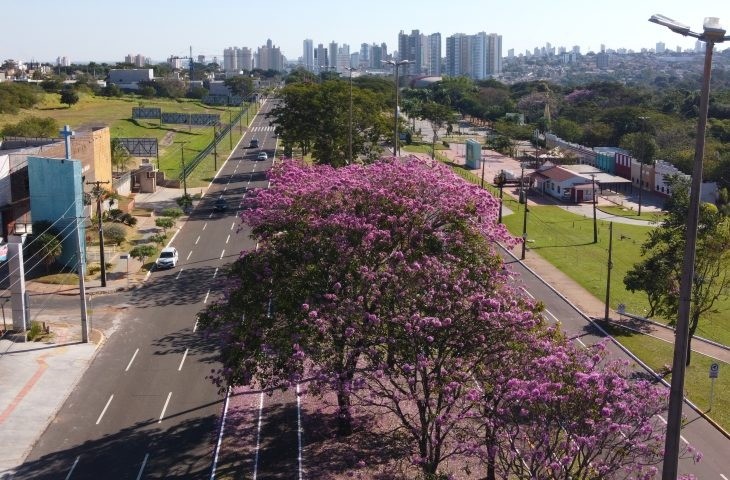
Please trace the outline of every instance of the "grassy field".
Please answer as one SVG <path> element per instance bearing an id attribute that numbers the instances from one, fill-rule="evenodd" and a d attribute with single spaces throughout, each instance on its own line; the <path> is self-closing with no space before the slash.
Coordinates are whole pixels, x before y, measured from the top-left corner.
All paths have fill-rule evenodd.
<path id="1" fill-rule="evenodd" d="M 78 103 L 70 107 L 60 104 L 58 94 L 45 94 L 44 99 L 36 108 L 22 111 L 15 115 L 0 114 L 0 129 L 4 124 L 15 123 L 28 116 L 47 117 L 53 118 L 61 125 L 69 124 L 74 130 L 94 126 L 109 126 L 112 138 L 123 137 L 136 137 L 157 138 L 159 142 L 159 166 L 168 178 L 177 178 L 181 167 L 180 142 L 185 142 L 184 149 L 185 160 L 189 161 L 207 146 L 213 138 L 213 127 L 190 127 L 179 125 L 160 124 L 160 120 L 136 120 L 131 118 L 132 108 L 139 106 L 161 108 L 163 112 L 204 113 L 220 113 L 222 123 L 228 123 L 230 116 L 239 112 L 239 107 L 221 107 L 204 105 L 197 100 L 179 99 L 146 99 L 128 96 L 117 98 L 98 97 L 82 93 Z M 201 164 L 202 173 L 197 171 L 189 178 L 188 187 L 205 187 L 213 174 L 214 162 L 212 155 Z M 219 160 L 231 152 L 226 138 L 219 145 Z M 233 139 L 235 143 L 240 137 L 240 130 L 235 128 Z M 255 110 L 251 107 L 251 114 Z"/>
<path id="2" fill-rule="evenodd" d="M 638 219 L 657 223 L 661 222 L 666 215 L 661 212 L 648 212 L 644 211 L 640 217 L 637 211 L 632 209 L 616 205 L 605 205 L 603 206 L 597 206 L 598 210 L 614 216 L 634 219 Z"/>
<path id="3" fill-rule="evenodd" d="M 699 408 L 706 412 L 709 407 L 710 380 L 708 376 L 710 364 L 714 362 L 719 363 L 721 373 L 715 382 L 714 391 L 713 407 L 709 415 L 726 429 L 730 429 L 730 376 L 721 372 L 730 372 L 730 365 L 718 361 L 697 353 L 693 353 L 691 365 L 687 370 L 685 381 L 685 388 L 691 401 Z M 606 327 L 608 331 L 620 342 L 635 354 L 655 371 L 660 370 L 663 366 L 672 364 L 673 346 L 667 342 L 619 328 Z M 671 382 L 671 375 L 666 377 L 667 382 Z"/>

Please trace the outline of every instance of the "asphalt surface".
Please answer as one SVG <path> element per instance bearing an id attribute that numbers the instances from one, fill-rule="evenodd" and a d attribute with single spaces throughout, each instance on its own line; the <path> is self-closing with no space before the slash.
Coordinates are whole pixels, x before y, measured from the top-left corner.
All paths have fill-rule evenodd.
<path id="1" fill-rule="evenodd" d="M 273 129 L 262 115 L 257 115 L 231 156 L 218 173 L 204 198 L 171 243 L 180 253 L 180 264 L 171 270 L 154 272 L 143 288 L 114 296 L 114 304 L 127 306 L 124 321 L 97 356 L 14 477 L 18 479 L 48 479 L 208 478 L 224 398 L 206 376 L 218 366 L 215 347 L 197 331 L 196 314 L 220 294 L 226 265 L 235 260 L 243 249 L 255 248 L 245 231 L 236 234 L 239 223 L 236 214 L 246 189 L 267 186 L 265 172 L 271 165 L 276 144 Z M 216 199 L 221 196 L 227 200 L 228 210 L 219 213 L 213 208 Z M 255 136 L 262 142 L 258 149 L 247 148 L 249 140 Z M 254 158 L 261 150 L 270 154 L 267 161 L 258 161 Z"/>

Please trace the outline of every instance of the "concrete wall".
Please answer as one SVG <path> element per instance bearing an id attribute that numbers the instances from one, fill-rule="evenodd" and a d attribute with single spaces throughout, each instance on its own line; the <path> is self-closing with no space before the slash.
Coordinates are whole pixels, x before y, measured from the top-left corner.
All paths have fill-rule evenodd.
<path id="1" fill-rule="evenodd" d="M 34 222 L 45 220 L 54 223 L 61 236 L 63 248 L 62 254 L 58 261 L 61 265 L 72 267 L 77 264 L 77 237 L 75 233 L 75 226 L 76 218 L 83 219 L 84 214 L 82 176 L 81 161 L 52 158 L 28 157 L 28 174 L 30 187 L 31 215 Z M 81 234 L 82 252 L 85 251 L 85 235 Z"/>
<path id="2" fill-rule="evenodd" d="M 85 182 L 104 181 L 111 182 L 101 186 L 107 190 L 112 191 L 112 171 L 110 137 L 109 127 L 102 127 L 83 132 L 78 132 L 71 139 L 71 157 L 82 162 L 82 173 Z M 65 146 L 63 142 L 59 142 L 44 147 L 41 154 L 54 158 L 65 158 Z"/>

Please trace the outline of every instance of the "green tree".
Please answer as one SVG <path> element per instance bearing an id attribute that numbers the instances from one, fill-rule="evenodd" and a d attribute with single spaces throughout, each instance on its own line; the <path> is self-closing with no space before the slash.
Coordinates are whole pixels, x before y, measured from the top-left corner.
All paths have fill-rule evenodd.
<path id="1" fill-rule="evenodd" d="M 40 255 L 40 261 L 44 264 L 47 273 L 50 269 L 50 268 L 62 254 L 62 245 L 59 237 L 49 230 L 37 236 L 35 240 L 36 244 L 35 248 Z"/>
<path id="2" fill-rule="evenodd" d="M 167 230 L 173 227 L 175 222 L 175 220 L 171 218 L 167 217 L 159 217 L 155 219 L 155 225 L 160 228 L 162 228 L 165 235 L 167 234 Z"/>
<path id="3" fill-rule="evenodd" d="M 137 259 L 144 264 L 146 259 L 155 255 L 157 251 L 156 247 L 151 244 L 145 244 L 134 247 L 130 252 L 130 256 Z"/>
<path id="4" fill-rule="evenodd" d="M 78 103 L 79 99 L 79 95 L 75 91 L 71 89 L 64 89 L 60 94 L 60 100 L 62 104 L 66 104 L 69 108 L 74 104 Z"/>
<path id="5" fill-rule="evenodd" d="M 238 75 L 233 77 L 225 79 L 224 83 L 230 90 L 233 95 L 247 96 L 252 92 L 254 88 L 253 84 L 253 80 L 250 76 L 244 75 Z"/>
<path id="6" fill-rule="evenodd" d="M 127 169 L 127 167 L 131 165 L 132 159 L 127 148 L 123 144 L 120 139 L 114 137 L 111 141 L 111 158 L 112 164 L 118 171 L 122 171 Z"/>
<path id="7" fill-rule="evenodd" d="M 642 247 L 643 260 L 635 264 L 624 279 L 624 283 L 629 291 L 643 291 L 647 293 L 653 312 L 669 320 L 672 324 L 676 322 L 679 306 L 679 293 L 682 263 L 685 245 L 686 219 L 689 208 L 689 179 L 675 176 L 668 181 L 672 195 L 666 206 L 668 213 L 661 225 L 652 231 Z M 692 284 L 689 329 L 690 339 L 687 355 L 687 366 L 691 359 L 691 341 L 704 314 L 715 312 L 716 301 L 727 299 L 730 292 L 730 219 L 724 217 L 713 204 L 701 204 L 695 260 L 695 276 Z"/>
<path id="8" fill-rule="evenodd" d="M 421 118 L 429 122 L 433 132 L 432 139 L 432 158 L 435 158 L 435 147 L 438 131 L 446 124 L 448 124 L 454 121 L 454 117 L 453 113 L 449 107 L 431 101 L 423 104 L 420 109 Z"/>
<path id="9" fill-rule="evenodd" d="M 145 98 L 152 98 L 156 95 L 156 91 L 153 87 L 148 85 L 141 88 L 139 91 L 140 96 L 144 97 Z"/>
<path id="10" fill-rule="evenodd" d="M 122 244 L 126 239 L 127 232 L 125 228 L 121 225 L 112 223 L 103 226 L 103 233 L 105 241 L 109 241 L 109 242 L 118 246 Z"/>
<path id="11" fill-rule="evenodd" d="M 46 118 L 32 117 L 25 118 L 16 124 L 9 124 L 4 126 L 0 132 L 0 135 L 7 137 L 13 136 L 24 137 L 56 137 L 59 130 L 59 126 L 56 120 L 50 117 Z"/>

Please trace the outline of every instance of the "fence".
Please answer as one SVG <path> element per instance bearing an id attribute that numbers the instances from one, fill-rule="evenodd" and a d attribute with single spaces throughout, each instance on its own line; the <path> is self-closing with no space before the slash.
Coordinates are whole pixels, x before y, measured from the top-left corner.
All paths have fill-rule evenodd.
<path id="1" fill-rule="evenodd" d="M 178 177 L 181 181 L 187 178 L 203 160 L 203 159 L 209 155 L 218 144 L 230 131 L 235 124 L 240 121 L 244 111 L 240 111 L 232 120 L 231 123 L 226 126 L 216 133 L 216 137 L 199 153 L 190 161 L 185 164 L 185 168 L 181 172 Z"/>

